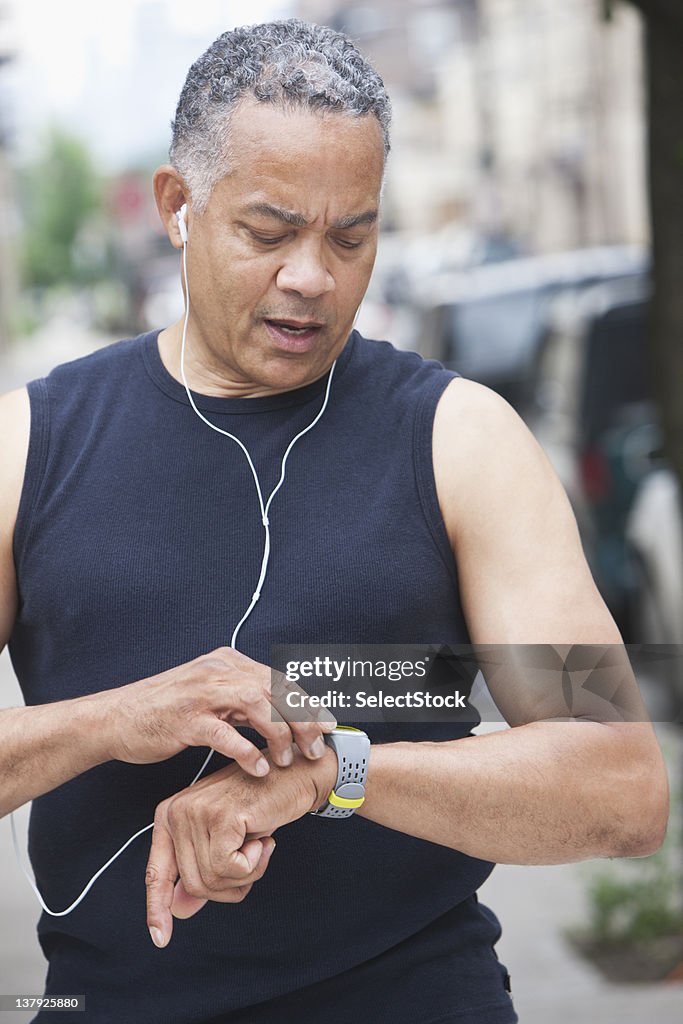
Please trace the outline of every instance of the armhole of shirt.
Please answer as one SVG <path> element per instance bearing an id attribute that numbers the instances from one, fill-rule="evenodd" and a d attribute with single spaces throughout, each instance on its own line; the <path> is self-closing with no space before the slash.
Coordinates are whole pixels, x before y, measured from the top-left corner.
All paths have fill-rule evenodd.
<path id="1" fill-rule="evenodd" d="M 433 430 L 435 414 L 438 403 L 448 385 L 461 375 L 454 373 L 434 375 L 421 399 L 416 412 L 414 427 L 413 457 L 417 489 L 423 513 L 435 545 L 456 586 L 458 585 L 457 567 L 450 543 L 437 495 L 433 459 Z"/>
<path id="2" fill-rule="evenodd" d="M 30 404 L 30 433 L 25 473 L 14 532 L 13 551 L 18 580 L 23 556 L 33 523 L 33 517 L 45 474 L 49 444 L 50 424 L 48 388 L 46 379 L 31 381 L 27 386 Z"/>

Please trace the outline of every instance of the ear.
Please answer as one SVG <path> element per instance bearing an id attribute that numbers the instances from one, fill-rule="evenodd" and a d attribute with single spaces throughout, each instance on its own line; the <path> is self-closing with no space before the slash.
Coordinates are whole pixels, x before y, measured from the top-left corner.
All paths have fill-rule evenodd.
<path id="1" fill-rule="evenodd" d="M 188 204 L 187 220 L 189 221 L 191 208 L 188 189 L 180 173 L 172 165 L 163 165 L 155 171 L 153 179 L 154 194 L 159 215 L 173 246 L 178 249 L 182 249 L 183 244 L 179 229 L 176 213 L 184 203 Z"/>

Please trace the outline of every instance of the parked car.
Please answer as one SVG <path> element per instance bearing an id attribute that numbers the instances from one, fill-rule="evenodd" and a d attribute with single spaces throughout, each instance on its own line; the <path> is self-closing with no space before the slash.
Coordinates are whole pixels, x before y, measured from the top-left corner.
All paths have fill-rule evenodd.
<path id="1" fill-rule="evenodd" d="M 435 275 L 416 286 L 416 301 L 422 312 L 418 350 L 426 357 L 435 358 L 466 376 L 492 387 L 524 414 L 534 392 L 534 374 L 555 302 L 562 296 L 576 297 L 598 282 L 640 278 L 647 272 L 648 259 L 644 250 L 633 247 L 603 247 L 513 260 L 476 267 L 462 272 Z"/>
<path id="2" fill-rule="evenodd" d="M 650 472 L 649 454 L 659 443 L 646 358 L 646 319 L 650 286 L 645 276 L 600 285 L 583 293 L 577 301 L 558 306 L 543 339 L 533 373 L 534 387 L 533 413 L 529 422 L 555 465 L 572 502 L 594 577 L 624 636 L 630 635 L 629 613 L 636 576 L 625 535 L 627 517 L 643 476 Z"/>
<path id="3" fill-rule="evenodd" d="M 683 531 L 680 501 L 672 474 L 663 460 L 661 435 L 647 355 L 648 310 L 650 287 L 646 277 L 636 277 L 591 288 L 573 304 L 566 302 L 555 307 L 535 370 L 535 401 L 531 425 L 556 466 L 574 506 L 588 560 L 598 586 L 627 643 L 641 647 L 639 665 L 664 686 L 670 710 L 683 705 L 683 662 L 680 645 L 683 641 Z"/>
<path id="4" fill-rule="evenodd" d="M 594 317 L 588 324 L 578 387 L 576 449 L 578 473 L 584 502 L 583 511 L 588 515 L 591 529 L 589 555 L 597 581 L 623 632 L 635 642 L 630 614 L 639 580 L 626 536 L 627 518 L 641 483 L 651 470 L 650 456 L 661 445 L 652 398 L 653 390 L 648 369 L 646 349 L 648 300 L 645 296 L 616 299 L 614 304 Z"/>

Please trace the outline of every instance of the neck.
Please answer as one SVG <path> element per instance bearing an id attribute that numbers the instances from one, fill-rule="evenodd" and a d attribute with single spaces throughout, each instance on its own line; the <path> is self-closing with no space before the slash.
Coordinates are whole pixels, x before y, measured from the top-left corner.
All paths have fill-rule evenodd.
<path id="1" fill-rule="evenodd" d="M 188 386 L 194 392 L 208 396 L 231 398 L 249 398 L 266 397 L 286 392 L 293 388 L 274 387 L 261 383 L 244 379 L 227 364 L 220 361 L 209 351 L 198 352 L 199 346 L 187 337 L 183 364 Z M 183 384 L 183 376 L 181 368 L 183 321 L 181 320 L 171 326 L 161 331 L 158 337 L 158 345 L 161 359 L 166 369 L 174 379 Z M 313 382 L 325 374 L 321 374 L 314 379 L 297 384 L 297 388 Z"/>

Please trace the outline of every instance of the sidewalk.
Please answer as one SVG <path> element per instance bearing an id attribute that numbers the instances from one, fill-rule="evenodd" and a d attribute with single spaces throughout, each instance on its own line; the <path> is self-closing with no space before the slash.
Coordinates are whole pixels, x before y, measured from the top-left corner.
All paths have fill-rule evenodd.
<path id="1" fill-rule="evenodd" d="M 680 1024 L 683 1019 L 683 983 L 672 983 L 620 985 L 608 983 L 568 946 L 562 936 L 562 928 L 581 921 L 584 898 L 581 864 L 546 867 L 523 867 L 499 865 L 480 891 L 481 900 L 495 911 L 503 926 L 503 935 L 497 947 L 498 955 L 510 972 L 514 1002 L 521 1024 Z"/>

